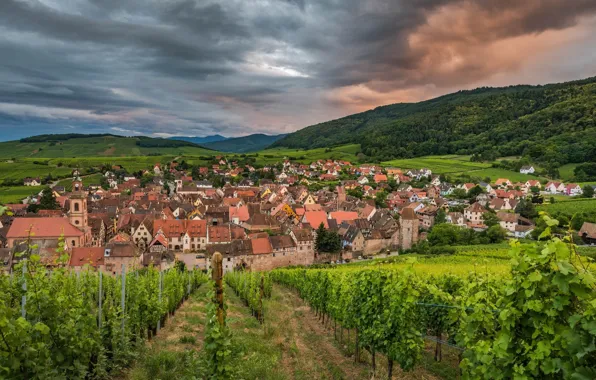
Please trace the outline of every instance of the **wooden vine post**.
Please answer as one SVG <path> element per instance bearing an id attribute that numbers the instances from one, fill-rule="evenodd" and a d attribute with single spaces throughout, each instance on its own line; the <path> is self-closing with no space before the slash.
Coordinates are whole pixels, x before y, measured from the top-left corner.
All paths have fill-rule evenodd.
<path id="1" fill-rule="evenodd" d="M 224 305 L 223 282 L 223 258 L 220 252 L 215 252 L 212 259 L 212 278 L 215 283 L 215 298 L 217 305 L 217 319 L 222 329 L 225 325 L 224 312 Z"/>
<path id="2" fill-rule="evenodd" d="M 260 308 L 259 315 L 259 321 L 262 325 L 264 322 L 263 308 L 264 288 L 264 275 L 262 275 L 260 279 L 260 294 L 259 303 L 260 301 L 259 310 Z"/>

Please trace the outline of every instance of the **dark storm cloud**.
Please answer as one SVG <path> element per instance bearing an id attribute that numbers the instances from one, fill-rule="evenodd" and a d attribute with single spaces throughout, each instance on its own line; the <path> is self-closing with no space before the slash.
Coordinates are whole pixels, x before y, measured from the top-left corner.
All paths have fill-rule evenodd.
<path id="1" fill-rule="evenodd" d="M 36 128 L 42 128 L 44 121 L 57 127 L 67 120 L 74 123 L 123 129 L 129 124 L 137 133 L 204 134 L 223 131 L 231 135 L 285 131 L 339 116 L 364 107 L 371 107 L 400 99 L 417 100 L 474 84 L 482 84 L 496 74 L 515 76 L 532 55 L 557 48 L 544 34 L 554 32 L 561 37 L 596 14 L 596 0 L 501 0 L 401 0 L 274 0 L 254 2 L 239 0 L 217 1 L 183 0 L 91 0 L 71 2 L 56 0 L 1 0 L 0 8 L 0 127 L 33 117 L 39 118 Z M 546 72 L 537 80 L 558 81 Z M 578 75 L 596 74 L 587 68 Z M 561 66 L 570 64 L 561 58 Z"/>

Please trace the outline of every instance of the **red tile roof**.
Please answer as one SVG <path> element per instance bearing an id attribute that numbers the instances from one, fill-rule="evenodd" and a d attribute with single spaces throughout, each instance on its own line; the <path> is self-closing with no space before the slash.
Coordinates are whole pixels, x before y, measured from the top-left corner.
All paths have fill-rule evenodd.
<path id="1" fill-rule="evenodd" d="M 71 267 L 75 267 L 87 265 L 87 264 L 91 266 L 96 267 L 104 264 L 104 247 L 74 247 L 73 246 L 69 264 Z"/>
<path id="2" fill-rule="evenodd" d="M 340 224 L 344 221 L 349 221 L 354 220 L 359 218 L 358 212 L 352 211 L 335 211 L 330 213 L 330 218 L 335 219 L 336 219 L 337 223 Z"/>
<path id="3" fill-rule="evenodd" d="M 267 254 L 272 253 L 272 247 L 269 239 L 268 237 L 266 238 L 256 238 L 251 240 L 253 254 Z"/>
<path id="4" fill-rule="evenodd" d="M 32 233 L 34 237 L 39 238 L 44 237 L 59 238 L 62 234 L 66 237 L 81 236 L 84 234 L 82 231 L 70 224 L 68 219 L 62 218 L 48 217 L 50 218 L 15 218 L 7 234 L 7 238 L 27 238 Z"/>
<path id="5" fill-rule="evenodd" d="M 306 211 L 304 214 L 306 221 L 310 224 L 313 229 L 317 229 L 320 225 L 322 223 L 324 224 L 325 228 L 329 228 L 328 220 L 327 217 L 327 213 L 324 211 Z"/>

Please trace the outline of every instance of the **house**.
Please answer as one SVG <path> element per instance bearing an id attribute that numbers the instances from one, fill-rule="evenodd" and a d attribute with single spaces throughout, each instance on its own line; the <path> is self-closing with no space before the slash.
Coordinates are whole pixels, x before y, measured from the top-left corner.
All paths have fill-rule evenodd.
<path id="1" fill-rule="evenodd" d="M 523 174 L 532 174 L 536 171 L 535 170 L 533 166 L 522 166 L 520 169 L 520 173 Z"/>
<path id="2" fill-rule="evenodd" d="M 365 238 L 361 231 L 354 225 L 349 225 L 346 230 L 343 234 L 342 239 L 342 246 L 343 248 L 352 252 L 361 252 L 364 250 L 365 242 Z"/>
<path id="3" fill-rule="evenodd" d="M 155 175 L 161 175 L 161 168 L 159 163 L 156 163 L 154 166 L 153 170 Z"/>
<path id="4" fill-rule="evenodd" d="M 508 212 L 500 211 L 495 214 L 499 220 L 499 225 L 504 229 L 508 231 L 513 234 L 516 230 L 518 223 L 519 214 Z"/>
<path id="5" fill-rule="evenodd" d="M 369 181 L 367 177 L 363 175 L 359 177 L 357 181 L 360 185 L 364 185 L 369 183 Z"/>
<path id="6" fill-rule="evenodd" d="M 518 225 L 515 227 L 514 236 L 516 238 L 527 238 L 535 228 L 534 225 Z"/>
<path id="7" fill-rule="evenodd" d="M 582 195 L 583 193 L 582 188 L 577 184 L 568 184 L 565 188 L 564 194 L 565 193 L 566 195 L 573 196 Z"/>
<path id="8" fill-rule="evenodd" d="M 305 211 L 304 215 L 301 222 L 310 224 L 311 228 L 316 230 L 322 223 L 325 228 L 329 228 L 329 225 L 326 211 Z"/>
<path id="9" fill-rule="evenodd" d="M 513 184 L 512 183 L 509 179 L 504 178 L 500 178 L 495 181 L 495 185 L 498 187 L 504 188 L 509 187 Z"/>
<path id="10" fill-rule="evenodd" d="M 386 168 L 387 175 L 394 177 L 399 175 L 403 173 L 401 169 L 393 167 L 390 167 Z"/>
<path id="11" fill-rule="evenodd" d="M 375 173 L 374 178 L 375 183 L 386 183 L 388 179 L 387 180 L 387 175 L 383 174 L 376 174 Z"/>
<path id="12" fill-rule="evenodd" d="M 104 270 L 105 266 L 104 256 L 106 247 L 105 249 L 104 245 L 99 247 L 77 247 L 73 248 L 70 255 L 69 266 L 77 272 L 82 270 L 85 266 L 99 270 Z"/>
<path id="13" fill-rule="evenodd" d="M 354 211 L 334 211 L 329 213 L 329 218 L 331 219 L 335 219 L 339 225 L 345 221 L 351 221 L 359 218 L 358 212 Z"/>
<path id="14" fill-rule="evenodd" d="M 298 253 L 303 251 L 308 252 L 314 252 L 314 238 L 311 230 L 305 229 L 295 229 L 290 232 L 290 235 L 293 239 L 296 245 Z"/>
<path id="15" fill-rule="evenodd" d="M 476 187 L 476 184 L 472 183 L 464 183 L 459 186 L 459 188 L 464 190 L 467 194 L 472 188 Z"/>
<path id="16" fill-rule="evenodd" d="M 596 223 L 594 223 L 584 222 L 578 233 L 578 235 L 586 244 L 590 244 L 592 245 L 596 244 Z"/>
<path id="17" fill-rule="evenodd" d="M 564 183 L 560 182 L 553 182 L 551 181 L 546 184 L 544 189 L 547 193 L 551 194 L 555 194 L 562 193 L 565 191 L 565 187 Z"/>
<path id="18" fill-rule="evenodd" d="M 446 215 L 446 219 L 447 223 L 450 223 L 459 226 L 465 226 L 465 219 L 463 214 L 459 212 L 450 212 Z"/>
<path id="19" fill-rule="evenodd" d="M 470 222 L 474 224 L 483 224 L 483 214 L 487 211 L 484 207 L 477 202 L 476 202 L 464 209 L 464 216 L 466 221 Z"/>
<path id="20" fill-rule="evenodd" d="M 542 184 L 537 180 L 528 180 L 524 185 L 525 188 L 529 190 L 533 187 L 540 189 L 542 188 Z"/>
<path id="21" fill-rule="evenodd" d="M 207 230 L 207 220 L 193 220 L 157 219 L 153 221 L 153 230 L 154 236 L 159 234 L 163 235 L 168 244 L 168 250 L 183 251 L 193 251 L 205 249 L 208 241 Z"/>
<path id="22" fill-rule="evenodd" d="M 119 241 L 115 241 L 107 244 L 104 250 L 104 257 L 105 271 L 113 275 L 118 275 L 122 273 L 122 269 L 123 267 L 127 273 L 141 267 L 140 253 L 135 244 L 131 241 L 127 241 L 123 242 Z"/>
<path id="23" fill-rule="evenodd" d="M 24 179 L 24 185 L 27 186 L 39 186 L 41 185 L 41 181 L 39 177 L 35 178 L 32 178 L 28 177 Z"/>

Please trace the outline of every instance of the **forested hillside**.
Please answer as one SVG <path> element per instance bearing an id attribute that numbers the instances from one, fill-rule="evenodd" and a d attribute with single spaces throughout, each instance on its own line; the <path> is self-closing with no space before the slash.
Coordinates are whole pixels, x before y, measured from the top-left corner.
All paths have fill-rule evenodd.
<path id="1" fill-rule="evenodd" d="M 477 154 L 483 159 L 516 155 L 526 155 L 535 161 L 556 164 L 592 161 L 596 160 L 596 77 L 583 80 L 542 86 L 514 86 L 502 88 L 481 88 L 469 91 L 461 91 L 419 103 L 402 103 L 379 107 L 372 110 L 308 127 L 291 134 L 276 142 L 273 146 L 293 148 L 327 147 L 351 143 L 361 143 L 363 154 L 378 161 L 392 159 L 442 154 Z"/>
<path id="2" fill-rule="evenodd" d="M 222 141 L 203 143 L 201 145 L 208 148 L 223 152 L 229 152 L 242 153 L 258 151 L 264 149 L 285 136 L 285 134 L 279 135 L 251 134 L 251 135 L 235 138 L 229 138 Z"/>

